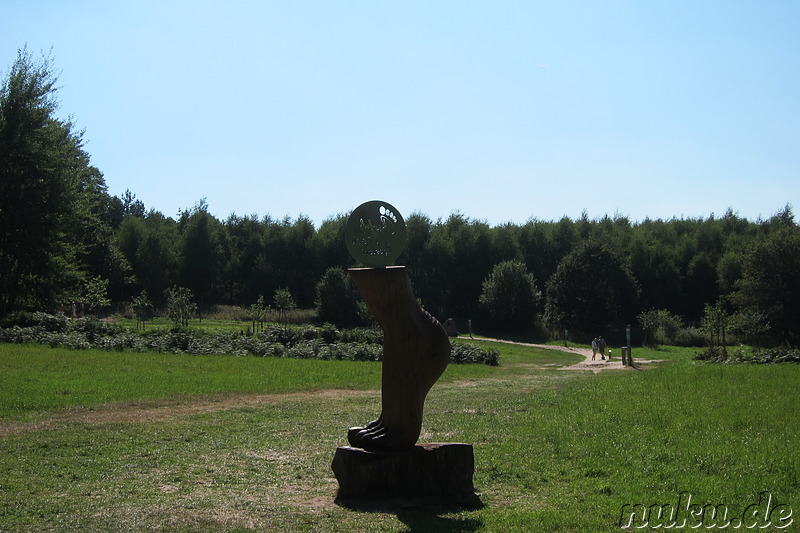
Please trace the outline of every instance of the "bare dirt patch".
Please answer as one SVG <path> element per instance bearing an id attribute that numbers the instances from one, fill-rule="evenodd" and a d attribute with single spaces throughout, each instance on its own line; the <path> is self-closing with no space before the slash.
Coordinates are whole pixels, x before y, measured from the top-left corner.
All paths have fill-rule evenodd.
<path id="1" fill-rule="evenodd" d="M 260 394 L 227 394 L 169 401 L 124 403 L 88 408 L 75 408 L 55 413 L 45 413 L 40 420 L 19 422 L 13 421 L 0 421 L 0 437 L 10 435 L 58 428 L 70 423 L 95 424 L 153 422 L 172 420 L 182 417 L 234 409 L 261 407 L 283 401 L 310 399 L 326 399 L 375 394 L 375 391 L 364 391 L 331 389 L 290 393 Z"/>

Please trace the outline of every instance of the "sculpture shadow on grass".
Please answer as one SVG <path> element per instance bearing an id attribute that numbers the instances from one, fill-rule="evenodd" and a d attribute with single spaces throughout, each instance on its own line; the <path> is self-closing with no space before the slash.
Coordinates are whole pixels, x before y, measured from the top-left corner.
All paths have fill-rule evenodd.
<path id="1" fill-rule="evenodd" d="M 467 533 L 480 530 L 483 526 L 483 520 L 478 517 L 472 517 L 442 516 L 452 513 L 479 510 L 485 506 L 481 503 L 474 505 L 452 504 L 440 502 L 422 502 L 403 499 L 388 499 L 371 501 L 359 500 L 342 500 L 337 498 L 336 505 L 351 510 L 366 513 L 376 513 L 395 514 L 400 522 L 407 526 L 406 533 Z"/>
<path id="2" fill-rule="evenodd" d="M 417 512 L 402 512 L 397 514 L 398 519 L 406 525 L 409 533 L 465 533 L 477 531 L 481 529 L 483 525 L 483 521 L 479 519 L 466 517 L 446 517 Z"/>

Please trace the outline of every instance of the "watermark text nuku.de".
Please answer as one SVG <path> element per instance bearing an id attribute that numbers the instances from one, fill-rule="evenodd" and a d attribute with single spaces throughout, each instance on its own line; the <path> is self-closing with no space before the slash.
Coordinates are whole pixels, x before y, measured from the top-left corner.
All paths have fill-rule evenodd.
<path id="1" fill-rule="evenodd" d="M 679 493 L 674 503 L 656 504 L 627 504 L 622 506 L 618 527 L 625 529 L 659 529 L 702 528 L 761 529 L 771 527 L 777 529 L 788 528 L 793 522 L 793 510 L 788 504 L 776 502 L 769 491 L 763 491 L 758 496 L 758 502 L 749 505 L 739 512 L 723 503 L 717 504 L 710 503 L 703 505 L 692 503 L 692 495 L 687 491 Z"/>

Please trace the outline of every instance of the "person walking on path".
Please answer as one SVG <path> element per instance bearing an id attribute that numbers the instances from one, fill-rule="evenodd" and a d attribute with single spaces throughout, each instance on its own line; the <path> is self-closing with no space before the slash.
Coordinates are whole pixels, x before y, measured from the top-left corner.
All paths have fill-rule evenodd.
<path id="1" fill-rule="evenodd" d="M 599 346 L 598 339 L 599 338 L 595 337 L 592 342 L 592 360 L 596 360 L 595 359 Z"/>
<path id="2" fill-rule="evenodd" d="M 605 360 L 605 355 L 606 343 L 602 336 L 600 336 L 598 340 L 598 349 L 601 355 L 601 359 Z"/>

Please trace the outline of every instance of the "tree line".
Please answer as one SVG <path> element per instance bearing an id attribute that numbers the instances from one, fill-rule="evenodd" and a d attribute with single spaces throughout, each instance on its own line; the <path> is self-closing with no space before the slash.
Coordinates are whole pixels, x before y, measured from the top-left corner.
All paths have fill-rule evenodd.
<path id="1" fill-rule="evenodd" d="M 37 61 L 23 48 L 0 88 L 0 315 L 23 309 L 51 310 L 74 302 L 100 307 L 110 302 L 129 302 L 145 292 L 156 306 L 164 305 L 171 287 L 189 288 L 201 312 L 217 304 L 249 306 L 284 289 L 299 307 L 319 306 L 322 281 L 348 284 L 341 272 L 354 265 L 343 242 L 347 214 L 332 215 L 317 227 L 307 217 L 281 218 L 231 215 L 223 221 L 210 214 L 205 199 L 171 217 L 147 207 L 129 191 L 120 197 L 109 194 L 102 173 L 91 164 L 80 133 L 69 120 L 56 119 L 55 78 L 49 57 Z M 549 330 L 553 334 L 568 329 L 578 334 L 610 336 L 630 323 L 645 330 L 643 318 L 677 317 L 685 324 L 699 324 L 717 306 L 728 315 L 750 316 L 750 326 L 772 341 L 796 344 L 800 338 L 799 293 L 800 265 L 800 230 L 788 205 L 766 220 L 749 221 L 729 210 L 721 216 L 633 222 L 621 215 L 551 221 L 532 219 L 522 224 L 491 225 L 458 212 L 437 221 L 417 211 L 406 217 L 408 244 L 397 264 L 406 264 L 414 289 L 424 306 L 440 319 L 454 318 L 463 331 L 469 319 L 481 327 Z M 343 293 L 326 292 L 350 298 L 352 287 L 342 287 Z"/>

